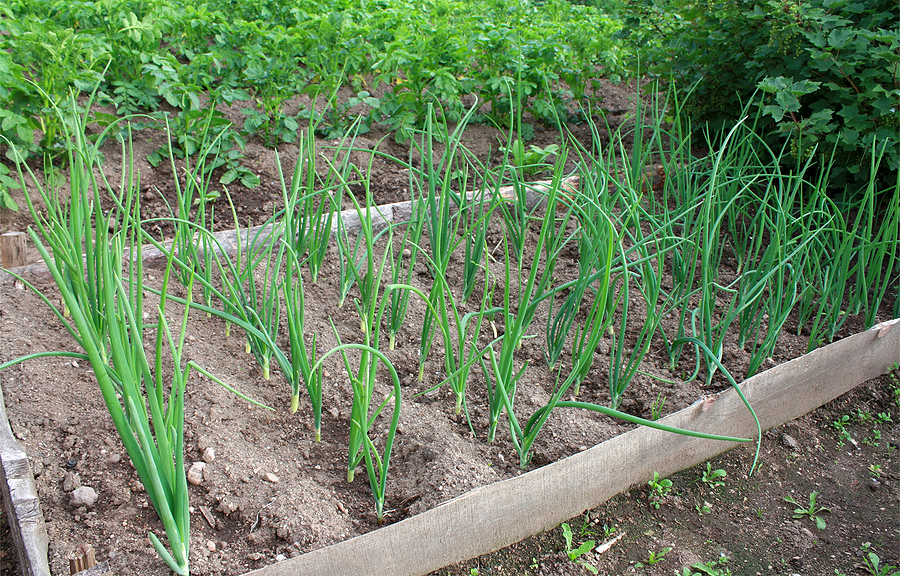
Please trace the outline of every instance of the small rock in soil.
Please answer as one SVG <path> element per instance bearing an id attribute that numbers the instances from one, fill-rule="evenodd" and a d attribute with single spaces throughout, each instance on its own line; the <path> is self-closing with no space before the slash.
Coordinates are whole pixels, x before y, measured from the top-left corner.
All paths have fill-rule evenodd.
<path id="1" fill-rule="evenodd" d="M 89 508 L 93 506 L 98 501 L 99 497 L 94 488 L 83 486 L 73 490 L 71 497 L 70 504 L 75 507 L 79 507 L 83 506 Z"/>
<path id="2" fill-rule="evenodd" d="M 121 460 L 121 455 L 117 454 L 112 454 L 107 458 L 107 462 L 111 464 L 116 464 L 120 462 Z"/>
<path id="3" fill-rule="evenodd" d="M 271 483 L 278 483 L 280 478 L 276 475 L 272 473 L 266 473 L 263 477 L 264 480 Z"/>
<path id="4" fill-rule="evenodd" d="M 205 466 L 205 462 L 194 462 L 191 466 L 186 475 L 187 477 L 187 481 L 193 485 L 198 486 L 202 483 L 204 478 L 203 474 L 203 470 Z"/>
<path id="5" fill-rule="evenodd" d="M 216 550 L 216 544 L 214 541 L 210 540 L 206 542 L 207 549 L 211 552 L 215 552 Z"/>
<path id="6" fill-rule="evenodd" d="M 64 492 L 71 492 L 80 487 L 81 485 L 81 481 L 78 473 L 68 472 L 65 477 L 62 484 L 62 488 Z"/>
<path id="7" fill-rule="evenodd" d="M 203 450 L 202 456 L 202 460 L 207 463 L 213 462 L 215 459 L 215 451 L 213 447 L 208 447 Z"/>
<path id="8" fill-rule="evenodd" d="M 782 440 L 785 446 L 786 446 L 792 450 L 796 451 L 799 449 L 799 445 L 796 439 L 791 436 L 787 434 L 782 435 Z"/>

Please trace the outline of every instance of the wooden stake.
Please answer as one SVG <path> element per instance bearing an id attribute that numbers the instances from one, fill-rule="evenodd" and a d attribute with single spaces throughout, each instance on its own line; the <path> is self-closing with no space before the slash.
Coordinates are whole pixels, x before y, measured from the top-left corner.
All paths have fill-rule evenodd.
<path id="1" fill-rule="evenodd" d="M 82 555 L 75 558 L 70 558 L 70 574 L 80 576 L 114 576 L 109 567 L 108 561 L 100 564 L 97 564 L 93 547 L 88 544 L 81 544 Z"/>
<path id="2" fill-rule="evenodd" d="M 0 253 L 2 253 L 2 259 L 0 259 L 4 268 L 9 269 L 25 265 L 26 261 L 26 235 L 22 232 L 8 232 L 0 235 Z"/>

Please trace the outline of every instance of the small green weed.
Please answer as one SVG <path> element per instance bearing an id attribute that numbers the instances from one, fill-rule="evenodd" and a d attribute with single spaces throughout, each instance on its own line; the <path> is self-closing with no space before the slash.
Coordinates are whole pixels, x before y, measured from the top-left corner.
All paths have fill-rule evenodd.
<path id="1" fill-rule="evenodd" d="M 844 441 L 851 441 L 851 436 L 849 432 L 846 428 L 846 426 L 850 421 L 850 415 L 843 415 L 838 419 L 832 422 L 832 427 L 834 428 L 839 432 L 841 439 L 838 444 L 840 448 L 844 445 Z"/>
<path id="2" fill-rule="evenodd" d="M 668 479 L 660 479 L 658 473 L 659 472 L 654 472 L 654 478 L 647 483 L 650 489 L 649 499 L 650 503 L 655 509 L 659 509 L 662 501 L 672 490 L 672 482 Z"/>
<path id="3" fill-rule="evenodd" d="M 593 574 L 597 574 L 598 570 L 595 567 L 580 559 L 580 557 L 589 552 L 595 547 L 595 540 L 587 540 L 573 550 L 573 534 L 571 528 L 568 523 L 563 523 L 561 526 L 564 536 L 567 555 L 571 561 L 584 567 Z"/>
<path id="4" fill-rule="evenodd" d="M 700 504 L 695 504 L 695 509 L 700 517 L 706 514 L 711 514 L 711 506 L 708 502 L 704 501 L 702 505 Z"/>
<path id="5" fill-rule="evenodd" d="M 604 523 L 602 527 L 602 531 L 603 535 L 602 540 L 605 541 L 607 540 L 616 532 L 617 528 L 616 526 Z"/>
<path id="6" fill-rule="evenodd" d="M 873 464 L 868 467 L 869 474 L 874 478 L 880 478 L 882 465 L 878 464 Z"/>
<path id="7" fill-rule="evenodd" d="M 635 564 L 636 568 L 642 568 L 645 566 L 650 566 L 662 560 L 667 554 L 673 550 L 673 547 L 667 547 L 658 552 L 649 551 L 649 556 L 646 562 L 638 562 Z"/>
<path id="8" fill-rule="evenodd" d="M 712 489 L 723 486 L 725 484 L 722 478 L 725 478 L 726 472 L 722 469 L 711 470 L 711 462 L 707 462 L 706 466 L 706 470 L 702 473 L 701 480 L 705 484 Z"/>
<path id="9" fill-rule="evenodd" d="M 661 413 L 666 400 L 666 396 L 664 394 L 660 393 L 651 405 L 651 419 L 655 421 L 661 417 Z"/>
<path id="10" fill-rule="evenodd" d="M 685 567 L 682 571 L 682 576 L 729 576 L 733 573 L 727 568 L 723 566 L 729 562 L 729 557 L 723 555 L 719 560 L 708 562 L 700 562 L 696 563 L 689 568 Z"/>
<path id="11" fill-rule="evenodd" d="M 877 554 L 870 551 L 864 558 L 864 566 L 872 576 L 900 576 L 900 571 L 897 566 L 886 564 L 882 564 L 881 560 Z"/>
<path id="12" fill-rule="evenodd" d="M 790 496 L 783 497 L 785 501 L 798 507 L 794 509 L 794 518 L 798 518 L 808 517 L 815 522 L 817 529 L 822 531 L 826 526 L 825 520 L 819 515 L 825 512 L 830 512 L 829 508 L 817 506 L 816 499 L 820 492 L 813 491 L 809 497 L 809 507 L 803 508 Z"/>
<path id="13" fill-rule="evenodd" d="M 881 431 L 877 429 L 874 429 L 871 436 L 864 437 L 862 441 L 863 443 L 873 447 L 877 447 L 880 445 L 881 435 Z"/>
<path id="14" fill-rule="evenodd" d="M 890 381 L 891 390 L 893 401 L 896 407 L 900 409 L 900 374 L 900 364 L 895 364 L 891 372 L 887 375 Z"/>

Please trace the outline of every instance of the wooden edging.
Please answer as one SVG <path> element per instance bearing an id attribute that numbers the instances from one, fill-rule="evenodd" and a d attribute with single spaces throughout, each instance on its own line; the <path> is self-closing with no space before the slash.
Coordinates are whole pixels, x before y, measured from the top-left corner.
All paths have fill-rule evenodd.
<path id="1" fill-rule="evenodd" d="M 518 188 L 514 186 L 504 186 L 497 191 L 500 196 L 508 201 L 515 202 L 519 200 L 518 191 L 524 192 L 526 210 L 530 212 L 541 206 L 553 182 L 547 180 L 524 183 Z M 258 238 L 261 242 L 272 233 L 272 224 L 241 229 L 239 234 L 234 229 L 215 233 L 216 240 L 226 253 L 235 254 L 239 244 L 244 247 L 248 240 L 253 241 Z M 370 209 L 374 230 L 378 231 L 391 223 L 408 221 L 412 213 L 411 201 L 374 206 Z M 11 281 L 15 278 L 13 274 L 30 280 L 53 281 L 45 262 L 41 261 L 36 263 L 0 271 L 0 284 Z M 355 209 L 350 209 L 333 216 L 342 220 L 344 229 L 349 233 L 357 233 L 362 227 L 360 215 Z M 145 245 L 143 249 L 143 260 L 146 265 L 165 265 L 167 255 L 152 245 Z M 571 176 L 560 181 L 560 189 L 565 193 L 571 192 L 579 186 L 579 176 Z M 468 192 L 466 197 L 479 199 L 481 192 Z M 23 243 L 24 233 L 15 233 L 18 242 Z M 334 235 L 337 230 L 336 222 L 332 229 Z M 489 197 L 491 191 L 486 191 L 485 198 Z M 166 246 L 171 249 L 171 242 L 167 242 Z M 647 173 L 655 175 L 655 170 Z M 24 243 L 20 249 L 24 252 Z"/>
<path id="2" fill-rule="evenodd" d="M 13 435 L 6 412 L 2 388 L 0 386 L 0 489 L 14 545 L 17 551 L 20 570 L 23 576 L 50 576 L 48 555 L 49 539 L 38 497 L 34 477 L 31 471 L 27 455 L 18 443 Z"/>
<path id="3" fill-rule="evenodd" d="M 361 536 L 244 574 L 248 576 L 369 576 L 375 573 L 395 576 L 418 576 L 504 547 L 550 529 L 638 483 L 647 482 L 655 471 L 664 477 L 703 462 L 738 445 L 677 435 L 642 427 L 620 435 L 586 451 L 511 479 L 501 481 L 466 493 L 432 510 Z M 900 320 L 892 320 L 817 350 L 746 380 L 741 387 L 766 430 L 800 416 L 830 401 L 863 382 L 886 373 L 900 358 Z M 756 425 L 735 391 L 730 389 L 718 395 L 713 403 L 698 403 L 660 420 L 664 424 L 698 431 L 756 438 Z"/>
<path id="4" fill-rule="evenodd" d="M 244 576 L 369 576 L 373 574 L 417 576 L 493 551 L 552 528 L 636 484 L 646 482 L 656 470 L 663 477 L 705 461 L 737 445 L 676 435 L 639 427 L 575 455 L 523 475 L 470 491 L 436 508 L 379 530 L 245 574 Z M 757 412 L 764 431 L 809 412 L 866 381 L 888 372 L 900 359 L 900 318 L 831 344 L 744 381 L 740 387 Z M 27 456 L 12 435 L 0 389 L 0 455 L 3 497 L 19 557 L 21 572 L 27 576 L 49 576 L 47 533 Z M 755 424 L 734 390 L 728 389 L 713 401 L 698 403 L 660 420 L 664 424 L 706 432 L 755 437 Z"/>

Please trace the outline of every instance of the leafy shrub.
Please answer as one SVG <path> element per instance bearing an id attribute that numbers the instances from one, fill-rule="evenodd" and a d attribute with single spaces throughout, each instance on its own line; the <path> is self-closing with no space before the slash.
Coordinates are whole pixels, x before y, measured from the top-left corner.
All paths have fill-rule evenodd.
<path id="1" fill-rule="evenodd" d="M 895 187 L 900 160 L 900 38 L 897 34 L 900 18 L 895 0 L 765 0 L 626 0 L 615 7 L 625 24 L 621 33 L 642 56 L 642 63 L 655 73 L 667 75 L 686 86 L 697 85 L 688 108 L 696 120 L 709 121 L 714 129 L 734 121 L 745 103 L 752 101 L 763 108 L 769 122 L 762 127 L 771 145 L 789 145 L 793 157 L 802 163 L 814 153 L 829 156 L 834 150 L 837 167 L 831 173 L 832 184 L 842 188 L 866 185 L 871 161 L 882 154 L 878 187 Z"/>

